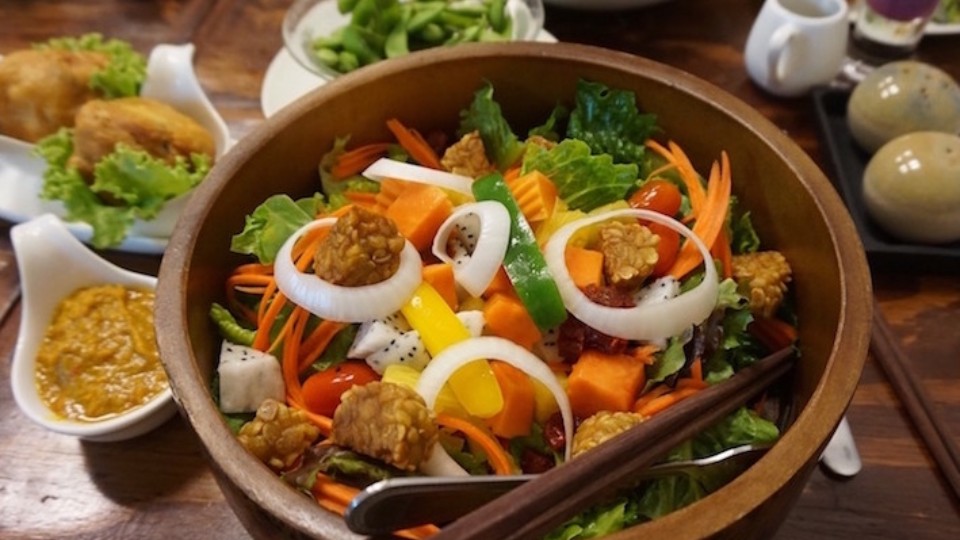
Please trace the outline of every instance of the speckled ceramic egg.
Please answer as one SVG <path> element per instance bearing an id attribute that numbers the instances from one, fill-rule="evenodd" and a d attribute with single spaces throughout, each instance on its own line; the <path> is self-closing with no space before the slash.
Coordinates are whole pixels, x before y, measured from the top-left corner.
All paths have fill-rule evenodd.
<path id="1" fill-rule="evenodd" d="M 931 65 L 914 61 L 901 61 L 883 65 L 872 72 L 854 89 L 849 101 L 847 114 L 848 126 L 853 136 L 862 148 L 871 153 L 876 151 L 885 143 L 901 135 L 917 131 L 939 131 L 956 134 L 960 132 L 960 85 L 944 71 Z"/>
<path id="2" fill-rule="evenodd" d="M 908 242 L 936 244 L 960 240 L 960 136 L 938 132 L 916 132 L 899 137 L 881 147 L 871 159 L 864 173 L 863 196 L 870 216 L 885 230 L 895 237 Z"/>

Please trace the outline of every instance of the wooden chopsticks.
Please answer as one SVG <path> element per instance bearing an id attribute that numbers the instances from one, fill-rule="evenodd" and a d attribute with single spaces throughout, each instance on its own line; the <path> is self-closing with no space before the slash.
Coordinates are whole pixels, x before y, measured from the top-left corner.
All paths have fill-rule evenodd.
<path id="1" fill-rule="evenodd" d="M 870 350 L 883 369 L 905 408 L 907 413 L 929 450 L 945 479 L 952 488 L 954 496 L 960 501 L 960 453 L 953 439 L 949 428 L 940 416 L 935 406 L 930 400 L 921 381 L 909 366 L 910 362 L 879 309 L 875 300 L 873 312 L 873 331 Z"/>
<path id="2" fill-rule="evenodd" d="M 650 465 L 673 448 L 718 421 L 778 379 L 790 369 L 795 356 L 793 348 L 786 348 L 739 372 L 724 383 L 713 386 L 677 404 L 618 437 L 510 492 L 443 528 L 434 539 L 481 540 L 495 539 L 506 540 L 541 536 L 588 505 L 631 484 L 634 473 Z"/>

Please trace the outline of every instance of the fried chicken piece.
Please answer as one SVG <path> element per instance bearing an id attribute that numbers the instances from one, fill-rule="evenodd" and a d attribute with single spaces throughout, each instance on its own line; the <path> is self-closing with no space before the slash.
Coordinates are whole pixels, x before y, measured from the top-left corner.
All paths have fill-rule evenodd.
<path id="1" fill-rule="evenodd" d="M 0 133 L 33 143 L 63 127 L 72 127 L 78 110 L 84 103 L 99 97 L 98 93 L 91 88 L 90 83 L 93 74 L 105 68 L 110 62 L 110 57 L 103 53 L 87 51 L 39 50 L 20 50 L 12 53 L 0 60 Z"/>
<path id="2" fill-rule="evenodd" d="M 211 134 L 194 120 L 166 104 L 152 99 L 137 97 L 108 100 L 93 100 L 84 105 L 77 114 L 74 132 L 74 152 L 68 163 L 86 177 L 90 177 L 97 162 L 114 151 L 116 145 L 122 143 L 132 148 L 145 151 L 154 157 L 172 164 L 178 156 L 187 158 L 192 154 L 205 154 L 213 159 L 215 147 Z"/>

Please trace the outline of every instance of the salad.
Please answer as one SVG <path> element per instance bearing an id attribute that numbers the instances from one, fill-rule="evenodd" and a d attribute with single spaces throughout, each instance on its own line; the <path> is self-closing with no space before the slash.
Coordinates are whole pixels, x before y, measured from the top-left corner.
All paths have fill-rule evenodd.
<path id="1" fill-rule="evenodd" d="M 336 141 L 319 163 L 319 193 L 300 199 L 277 193 L 254 210 L 232 241 L 231 250 L 252 257 L 228 276 L 224 305 L 214 304 L 210 312 L 224 339 L 212 393 L 241 443 L 285 480 L 331 511 L 342 513 L 359 488 L 391 476 L 539 473 L 559 466 L 780 349 L 794 346 L 797 336 L 790 296 L 791 269 L 783 254 L 763 248 L 748 211 L 737 205 L 729 157 L 722 151 L 705 177 L 696 171 L 680 145 L 664 137 L 655 116 L 638 110 L 635 94 L 582 79 L 569 103 L 558 105 L 542 123 L 521 137 L 502 113 L 490 84 L 482 85 L 461 112 L 457 134 L 421 133 L 395 118 L 386 120 L 391 140 L 352 146 L 348 133 Z M 698 500 L 730 479 L 698 475 L 652 479 L 570 520 L 549 536 L 564 539 L 595 537 L 658 517 Z M 778 425 L 765 416 L 763 400 L 744 407 L 670 453 L 667 461 L 703 457 L 743 444 L 771 442 L 779 437 Z M 397 532 L 418 539 L 436 532 L 434 524 Z"/>

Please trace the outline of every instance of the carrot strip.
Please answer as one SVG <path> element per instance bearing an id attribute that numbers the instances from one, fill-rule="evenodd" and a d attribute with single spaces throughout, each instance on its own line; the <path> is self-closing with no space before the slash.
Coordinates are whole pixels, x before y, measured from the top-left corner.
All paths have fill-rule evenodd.
<path id="1" fill-rule="evenodd" d="M 340 154 L 331 172 L 335 178 L 342 179 L 359 174 L 370 165 L 378 159 L 387 154 L 391 145 L 390 143 L 374 143 L 362 146 Z"/>
<path id="2" fill-rule="evenodd" d="M 298 348 L 308 315 L 306 311 L 298 307 L 293 310 L 289 320 L 295 322 L 291 326 L 290 335 L 284 342 L 283 354 L 281 356 L 282 373 L 289 401 L 299 405 L 303 404 L 301 384 L 299 378 Z M 298 322 L 302 319 L 303 323 Z"/>
<path id="3" fill-rule="evenodd" d="M 676 389 L 692 388 L 699 389 L 703 389 L 708 387 L 709 385 L 705 382 L 701 380 L 697 380 L 690 378 L 685 378 L 677 380 Z"/>
<path id="4" fill-rule="evenodd" d="M 272 276 L 264 274 L 239 274 L 235 273 L 227 278 L 227 287 L 247 286 L 256 285 L 261 286 L 270 284 L 273 280 Z"/>
<path id="5" fill-rule="evenodd" d="M 274 266 L 260 263 L 249 263 L 238 266 L 234 270 L 234 274 L 254 274 L 273 275 L 273 267 Z"/>
<path id="6" fill-rule="evenodd" d="M 506 170 L 503 175 L 504 182 L 509 186 L 516 180 L 520 177 L 521 170 L 521 166 L 513 166 Z"/>
<path id="7" fill-rule="evenodd" d="M 312 490 L 314 494 L 322 495 L 329 499 L 344 505 L 348 505 L 359 492 L 356 488 L 341 484 L 325 474 L 317 473 L 315 482 Z"/>
<path id="8" fill-rule="evenodd" d="M 436 420 L 438 425 L 459 431 L 480 445 L 486 454 L 495 473 L 499 475 L 510 475 L 515 473 L 512 459 L 501 446 L 498 441 L 470 422 L 444 413 L 437 413 Z"/>
<path id="9" fill-rule="evenodd" d="M 302 372 L 314 362 L 323 352 L 337 333 L 347 325 L 327 320 L 323 320 L 300 346 L 301 353 L 299 361 L 299 371 Z"/>
<path id="10" fill-rule="evenodd" d="M 710 249 L 714 245 L 725 223 L 729 206 L 731 191 L 731 180 L 728 159 L 726 153 L 722 151 L 720 167 L 715 162 L 711 169 L 706 201 L 692 230 Z M 702 257 L 693 242 L 688 241 L 683 244 L 675 262 L 668 273 L 679 280 L 702 263 Z"/>
<path id="11" fill-rule="evenodd" d="M 669 140 L 668 145 L 676 159 L 676 163 L 682 179 L 688 190 L 688 194 L 693 211 L 699 216 L 701 209 L 704 205 L 706 200 L 706 195 L 698 174 L 692 164 L 688 157 L 683 151 L 680 146 Z"/>
<path id="12" fill-rule="evenodd" d="M 329 499 L 321 495 L 315 495 L 315 499 L 318 505 L 327 510 L 342 516 L 346 511 L 346 505 L 337 502 L 331 499 Z"/>
<path id="13" fill-rule="evenodd" d="M 420 164 L 426 167 L 440 170 L 443 168 L 436 153 L 426 140 L 416 131 L 408 128 L 395 118 L 390 118 L 386 123 L 388 128 L 394 135 L 401 146 Z"/>
<path id="14" fill-rule="evenodd" d="M 348 191 L 344 191 L 343 194 L 353 204 L 366 210 L 377 212 L 378 206 L 377 197 L 377 193 L 369 192 Z"/>
<path id="15" fill-rule="evenodd" d="M 701 359 L 699 358 L 695 358 L 690 367 L 691 376 L 690 378 L 696 381 L 703 381 L 703 368 Z"/>
<path id="16" fill-rule="evenodd" d="M 440 528 L 431 524 L 425 525 L 393 532 L 394 535 L 403 538 L 411 540 L 421 540 L 432 536 L 440 532 Z"/>
<path id="17" fill-rule="evenodd" d="M 656 398 L 647 403 L 645 406 L 634 410 L 643 416 L 649 417 L 665 410 L 671 406 L 701 391 L 699 388 L 682 388 Z"/>
<path id="18" fill-rule="evenodd" d="M 769 349 L 773 351 L 782 349 L 790 345 L 796 341 L 798 337 L 797 329 L 788 323 L 779 319 L 773 318 L 755 318 L 748 327 L 748 331 Z"/>
<path id="19" fill-rule="evenodd" d="M 635 413 L 651 401 L 670 392 L 671 388 L 664 384 L 656 386 L 640 396 L 635 403 L 633 409 Z"/>
<path id="20" fill-rule="evenodd" d="M 672 170 L 677 169 L 676 163 L 669 163 L 668 163 L 650 172 L 647 176 L 648 180 L 654 178 L 665 172 Z M 655 144 L 657 142 L 651 141 Z"/>
<path id="21" fill-rule="evenodd" d="M 716 242 L 711 249 L 711 254 L 714 258 L 719 259 L 721 266 L 721 272 L 724 279 L 732 277 L 732 252 L 730 242 L 725 228 L 722 228 Z"/>

